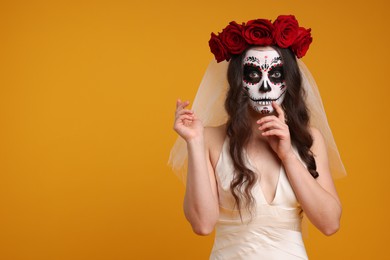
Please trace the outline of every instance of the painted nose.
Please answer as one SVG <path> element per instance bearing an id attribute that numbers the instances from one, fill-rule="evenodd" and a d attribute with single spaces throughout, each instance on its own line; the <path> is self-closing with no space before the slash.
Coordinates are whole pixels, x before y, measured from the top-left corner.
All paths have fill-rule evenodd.
<path id="1" fill-rule="evenodd" d="M 272 91 L 271 90 L 271 89 L 269 85 L 268 85 L 266 80 L 264 80 L 261 85 L 259 89 L 259 91 L 264 93 Z"/>

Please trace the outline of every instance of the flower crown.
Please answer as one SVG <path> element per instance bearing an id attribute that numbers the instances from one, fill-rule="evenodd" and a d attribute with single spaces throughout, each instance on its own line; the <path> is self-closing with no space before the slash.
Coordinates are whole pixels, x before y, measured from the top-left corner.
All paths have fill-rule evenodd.
<path id="1" fill-rule="evenodd" d="M 307 29 L 300 27 L 294 15 L 280 15 L 272 24 L 270 20 L 262 19 L 251 20 L 246 23 L 239 24 L 234 21 L 230 22 L 228 26 L 223 31 L 217 35 L 212 32 L 209 42 L 210 49 L 219 63 L 224 60 L 229 61 L 232 56 L 240 54 L 251 46 L 269 46 L 275 45 L 281 48 L 289 48 L 293 51 L 297 58 L 303 57 L 306 53 L 312 41 L 311 32 L 311 28 Z"/>

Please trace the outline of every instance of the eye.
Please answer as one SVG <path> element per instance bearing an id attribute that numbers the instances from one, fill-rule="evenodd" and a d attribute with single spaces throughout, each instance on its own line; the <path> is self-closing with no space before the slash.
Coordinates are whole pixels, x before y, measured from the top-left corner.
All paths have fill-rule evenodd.
<path id="1" fill-rule="evenodd" d="M 251 71 L 248 76 L 250 76 L 248 77 L 254 80 L 260 78 L 260 76 L 258 72 L 256 71 Z"/>
<path id="2" fill-rule="evenodd" d="M 256 66 L 251 64 L 245 64 L 244 66 L 243 77 L 244 81 L 254 84 L 259 82 L 261 79 L 262 74 L 261 73 L 260 69 Z"/>
<path id="3" fill-rule="evenodd" d="M 276 83 L 280 83 L 284 81 L 283 67 L 273 67 L 269 72 L 269 78 L 271 82 Z"/>
<path id="4" fill-rule="evenodd" d="M 282 73 L 278 71 L 274 72 L 271 76 L 271 77 L 276 78 L 281 78 L 282 77 Z"/>

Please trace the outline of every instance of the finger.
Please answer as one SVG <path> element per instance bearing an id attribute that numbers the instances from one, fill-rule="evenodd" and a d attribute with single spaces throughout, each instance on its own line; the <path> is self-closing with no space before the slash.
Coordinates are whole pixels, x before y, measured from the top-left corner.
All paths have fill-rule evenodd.
<path id="1" fill-rule="evenodd" d="M 271 121 L 263 124 L 257 129 L 265 131 L 267 130 L 274 129 L 285 129 L 285 125 L 281 122 L 279 121 L 281 120 L 276 120 L 278 121 Z"/>
<path id="2" fill-rule="evenodd" d="M 261 125 L 267 122 L 274 121 L 279 121 L 279 118 L 273 115 L 269 115 L 271 116 L 266 116 L 262 118 L 256 122 L 257 124 Z"/>
<path id="3" fill-rule="evenodd" d="M 182 102 L 181 99 L 177 99 L 176 104 L 176 108 L 177 110 Z"/>
<path id="4" fill-rule="evenodd" d="M 184 121 L 189 120 L 193 120 L 194 118 L 192 116 L 188 115 L 183 115 L 175 119 L 174 124 L 175 125 L 181 125 Z"/>
<path id="5" fill-rule="evenodd" d="M 179 129 L 182 125 L 187 126 L 188 124 L 193 122 L 194 120 L 193 116 L 188 115 L 184 115 L 176 119 L 174 125 L 174 129 Z"/>
<path id="6" fill-rule="evenodd" d="M 184 109 L 176 111 L 175 116 L 176 118 L 184 114 L 194 115 L 193 114 L 195 113 L 191 110 L 187 109 Z"/>
<path id="7" fill-rule="evenodd" d="M 182 109 L 175 112 L 178 114 L 182 114 L 186 113 L 193 114 L 194 113 L 193 110 L 187 109 L 183 108 L 185 109 Z"/>
<path id="8" fill-rule="evenodd" d="M 282 139 L 285 139 L 283 138 L 287 137 L 284 131 L 283 130 L 275 129 L 271 129 L 273 130 L 269 130 L 262 133 L 263 136 L 276 136 Z"/>
<path id="9" fill-rule="evenodd" d="M 187 101 L 182 102 L 179 98 L 176 103 L 176 109 L 179 110 L 184 108 L 190 104 L 190 103 L 191 102 Z"/>
<path id="10" fill-rule="evenodd" d="M 278 114 L 278 118 L 283 122 L 285 121 L 285 115 L 283 110 L 280 105 L 279 105 L 274 101 L 273 100 L 272 105 L 277 113 Z"/>
<path id="11" fill-rule="evenodd" d="M 195 118 L 191 115 L 183 115 L 177 118 L 179 119 L 177 121 L 192 120 Z"/>

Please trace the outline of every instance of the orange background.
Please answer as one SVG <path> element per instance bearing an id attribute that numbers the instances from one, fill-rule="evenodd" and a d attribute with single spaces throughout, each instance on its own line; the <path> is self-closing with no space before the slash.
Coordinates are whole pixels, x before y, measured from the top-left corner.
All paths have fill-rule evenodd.
<path id="1" fill-rule="evenodd" d="M 358 1 L 290 1 L 286 0 L 210 1 L 114 1 L 0 1 L 0 260 L 33 259 L 207 259 L 214 237 L 199 237 L 193 234 L 182 213 L 183 186 L 166 165 L 170 148 L 176 137 L 172 129 L 175 98 L 192 99 L 208 63 L 212 58 L 207 45 L 210 33 L 220 31 L 231 19 L 240 22 L 256 18 L 275 19 L 278 14 L 295 14 L 302 26 L 311 27 L 314 41 L 304 60 L 317 80 L 334 134 L 349 175 L 336 183 L 344 208 L 341 229 L 335 236 L 325 237 L 311 226 L 306 244 L 310 259 L 386 259 L 390 217 L 388 206 L 390 180 L 388 167 L 389 127 L 389 89 L 388 85 L 389 37 L 388 3 L 384 0 Z"/>

